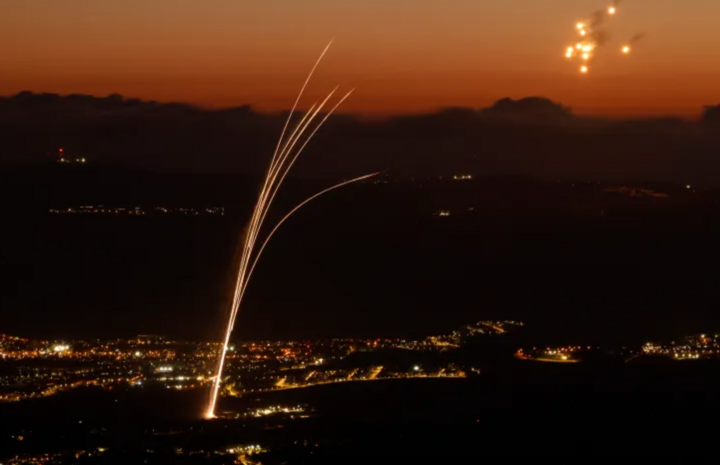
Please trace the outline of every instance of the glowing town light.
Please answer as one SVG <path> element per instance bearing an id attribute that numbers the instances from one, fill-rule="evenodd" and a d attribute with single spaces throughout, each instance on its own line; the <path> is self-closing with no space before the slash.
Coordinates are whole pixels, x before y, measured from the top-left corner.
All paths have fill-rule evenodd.
<path id="1" fill-rule="evenodd" d="M 622 49 L 622 53 L 625 54 L 629 54 L 631 50 L 632 49 L 628 46 L 624 46 Z"/>
<path id="2" fill-rule="evenodd" d="M 66 352 L 71 348 L 67 345 L 56 345 L 53 347 L 53 351 L 57 353 L 61 353 Z"/>
<path id="3" fill-rule="evenodd" d="M 590 69 L 586 66 L 582 66 L 580 69 L 581 73 L 586 74 L 589 70 Z"/>
<path id="4" fill-rule="evenodd" d="M 584 25 L 583 23 L 578 23 L 577 25 L 577 29 L 579 30 L 583 30 L 585 26 Z"/>
<path id="5" fill-rule="evenodd" d="M 608 12 L 610 15 L 614 15 L 616 12 L 616 7 L 612 6 L 610 8 L 609 6 Z"/>
<path id="6" fill-rule="evenodd" d="M 420 370 L 420 367 L 417 365 L 416 364 L 413 368 L 413 370 L 417 372 L 418 371 Z"/>

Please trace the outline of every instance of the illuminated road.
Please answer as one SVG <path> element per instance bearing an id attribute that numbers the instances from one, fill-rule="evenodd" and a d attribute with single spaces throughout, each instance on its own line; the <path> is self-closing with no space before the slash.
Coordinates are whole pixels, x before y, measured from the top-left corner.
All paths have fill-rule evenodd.
<path id="1" fill-rule="evenodd" d="M 495 330 L 500 334 L 503 334 L 507 331 L 501 327 L 494 325 L 490 323 L 482 323 L 482 324 Z"/>
<path id="2" fill-rule="evenodd" d="M 568 359 L 562 360 L 564 359 L 549 358 L 543 357 L 539 357 L 534 359 L 531 358 L 530 360 L 549 363 L 576 363 L 580 361 L 576 359 Z"/>
<path id="3" fill-rule="evenodd" d="M 521 353 L 515 353 L 514 357 L 521 360 L 542 362 L 549 363 L 577 363 L 581 360 L 573 359 L 564 359 L 566 360 L 561 359 L 545 357 L 537 357 L 537 358 Z"/>
<path id="4" fill-rule="evenodd" d="M 463 373 L 456 376 L 452 376 L 446 375 L 442 376 L 436 375 L 426 375 L 407 377 L 379 378 L 368 378 L 348 380 L 346 379 L 342 379 L 330 381 L 324 381 L 302 385 L 288 385 L 284 384 L 281 387 L 277 385 L 272 389 L 267 389 L 267 392 L 282 391 L 284 390 L 308 388 L 323 385 L 346 383 L 365 382 L 376 382 L 397 380 L 420 379 L 463 379 L 467 376 Z M 262 390 L 258 390 L 259 393 Z"/>

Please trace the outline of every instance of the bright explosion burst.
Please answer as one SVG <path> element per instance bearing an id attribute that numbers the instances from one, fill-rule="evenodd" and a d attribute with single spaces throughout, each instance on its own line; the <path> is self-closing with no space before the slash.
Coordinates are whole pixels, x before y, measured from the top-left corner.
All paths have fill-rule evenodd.
<path id="1" fill-rule="evenodd" d="M 620 0 L 616 0 L 613 5 L 604 10 L 596 11 L 589 20 L 576 23 L 577 32 L 580 37 L 580 41 L 574 46 L 569 46 L 564 54 L 567 59 L 575 59 L 581 62 L 580 71 L 583 74 L 587 74 L 590 70 L 589 66 L 594 58 L 594 52 L 605 42 L 607 37 L 599 28 L 608 17 L 615 16 L 618 10 L 617 5 Z M 621 49 L 622 54 L 629 55 L 632 47 L 628 44 L 623 46 Z M 644 34 L 637 34 L 630 42 L 631 44 L 641 38 Z"/>
<path id="2" fill-rule="evenodd" d="M 305 133 L 337 89 L 333 90 L 320 104 L 314 104 L 299 121 L 287 140 L 285 136 L 290 122 L 300 100 L 312 76 L 331 44 L 328 44 L 314 65 L 299 93 L 280 136 L 254 210 L 244 239 L 243 250 L 239 266 L 230 315 L 216 374 L 213 379 L 211 394 L 204 418 L 210 419 L 215 418 L 215 411 L 230 337 L 250 278 L 266 245 L 277 230 L 290 216 L 306 204 L 318 197 L 337 188 L 375 176 L 380 173 L 370 174 L 339 183 L 318 193 L 302 202 L 281 219 L 266 237 L 257 252 L 255 248 L 259 234 L 269 209 L 286 176 L 301 153 L 312 138 L 329 117 L 352 92 L 345 94 L 334 107 L 330 109 L 304 140 L 299 149 L 293 152 L 297 143 L 302 140 Z"/>

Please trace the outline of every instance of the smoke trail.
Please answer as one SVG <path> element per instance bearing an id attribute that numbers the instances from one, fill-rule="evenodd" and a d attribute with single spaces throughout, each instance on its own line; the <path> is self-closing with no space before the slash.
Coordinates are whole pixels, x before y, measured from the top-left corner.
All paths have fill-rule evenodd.
<path id="1" fill-rule="evenodd" d="M 628 43 L 630 44 L 634 44 L 643 39 L 646 35 L 647 34 L 643 32 L 637 34 L 630 39 Z"/>
<path id="2" fill-rule="evenodd" d="M 591 28 L 596 28 L 602 25 L 605 21 L 607 17 L 605 10 L 597 10 L 591 14 L 589 20 L 589 24 Z"/>
<path id="3" fill-rule="evenodd" d="M 598 30 L 593 32 L 591 38 L 594 43 L 596 47 L 601 47 L 607 44 L 610 40 L 610 34 L 603 30 Z"/>

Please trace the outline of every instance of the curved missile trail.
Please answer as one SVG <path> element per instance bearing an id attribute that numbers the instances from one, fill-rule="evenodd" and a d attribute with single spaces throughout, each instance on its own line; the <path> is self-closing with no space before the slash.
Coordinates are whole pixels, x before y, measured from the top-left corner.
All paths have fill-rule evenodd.
<path id="1" fill-rule="evenodd" d="M 323 119 L 306 140 L 289 163 L 285 171 L 276 184 L 276 186 L 269 199 L 269 204 L 271 204 L 284 180 L 287 175 L 294 164 L 309 142 L 324 124 L 332 113 L 350 96 L 353 91 L 351 90 L 327 113 Z M 264 220 L 268 210 L 266 209 L 261 218 L 260 222 L 261 224 Z M 291 152 L 287 152 L 282 162 L 286 161 L 286 160 L 290 153 Z M 313 117 L 314 118 L 317 114 L 317 110 Z M 294 141 L 297 142 L 298 138 Z"/>
<path id="2" fill-rule="evenodd" d="M 261 255 L 271 238 L 283 223 L 298 210 L 308 203 L 324 194 L 349 184 L 357 182 L 379 175 L 381 172 L 374 173 L 355 178 L 335 185 L 316 194 L 307 199 L 298 205 L 279 221 L 272 231 L 270 232 L 260 248 L 252 265 L 249 270 L 246 283 L 241 292 L 241 299 L 247 287 L 247 282 L 250 278 L 258 262 Z"/>
<path id="3" fill-rule="evenodd" d="M 257 225 L 248 247 L 251 251 L 255 245 L 260 228 L 264 221 L 269 208 L 273 201 L 278 190 L 295 161 L 315 134 L 329 117 L 352 92 L 348 92 L 330 111 L 310 135 L 306 140 L 289 165 L 283 166 L 287 160 L 290 154 L 292 149 L 325 104 L 338 88 L 330 92 L 330 93 L 320 105 L 313 112 L 314 104 L 309 112 L 305 115 L 296 128 L 280 154 L 278 160 L 278 167 L 283 167 L 285 171 L 278 182 L 277 177 L 280 172 L 279 170 L 272 171 L 267 175 L 270 180 L 270 186 L 265 192 L 258 204 L 263 206 L 257 210 L 262 213 L 254 223 Z M 250 256 L 249 251 L 242 266 L 247 267 Z M 239 303 L 242 297 L 236 287 L 237 302 Z M 232 319 L 231 332 L 234 325 L 235 317 L 237 314 L 237 309 Z M 308 115 L 310 119 L 304 122 Z M 268 198 L 268 192 L 272 192 Z"/>
<path id="4" fill-rule="evenodd" d="M 293 213 L 312 200 L 337 188 L 375 176 L 380 173 L 367 175 L 343 182 L 322 191 L 307 199 L 297 206 L 280 221 L 265 239 L 258 253 L 254 255 L 255 246 L 268 212 L 279 189 L 293 165 L 313 137 L 324 124 L 329 117 L 352 92 L 345 94 L 313 129 L 297 151 L 293 153 L 293 149 L 303 137 L 337 89 L 332 90 L 320 104 L 314 104 L 303 116 L 287 139 L 285 138 L 289 124 L 300 100 L 313 74 L 332 43 L 332 41 L 325 48 L 313 67 L 301 89 L 283 128 L 260 191 L 258 200 L 244 237 L 243 250 L 239 265 L 229 320 L 212 387 L 210 399 L 205 414 L 205 418 L 214 418 L 229 341 L 249 280 L 263 250 L 275 232 Z"/>
<path id="5" fill-rule="evenodd" d="M 333 40 L 331 40 L 325 48 L 315 63 L 304 83 L 289 114 L 282 131 L 271 162 L 270 171 L 272 171 L 275 160 L 277 156 L 277 153 L 283 140 L 293 114 L 308 84 L 319 64 L 322 60 L 332 44 Z"/>

